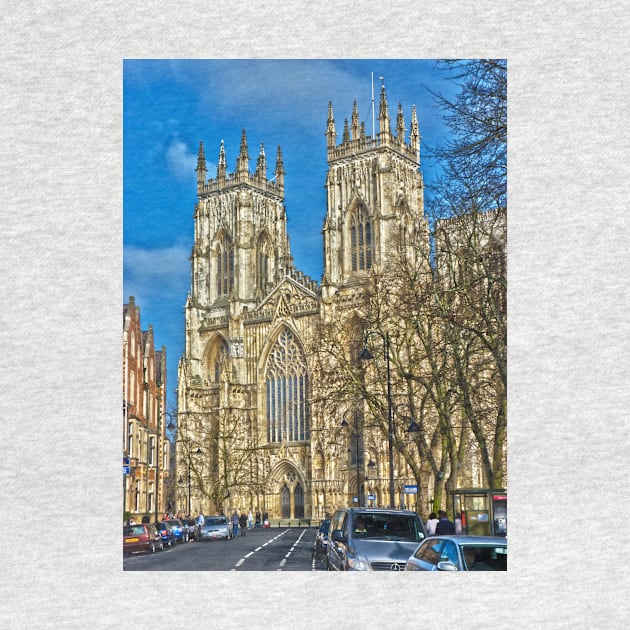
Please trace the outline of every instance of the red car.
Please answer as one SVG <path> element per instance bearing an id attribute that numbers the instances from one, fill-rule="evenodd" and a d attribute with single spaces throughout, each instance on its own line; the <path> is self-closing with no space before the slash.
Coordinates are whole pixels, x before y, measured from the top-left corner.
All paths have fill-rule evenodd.
<path id="1" fill-rule="evenodd" d="M 163 550 L 163 544 L 161 536 L 153 524 L 142 523 L 142 524 L 127 525 L 123 526 L 123 553 L 129 554 L 135 551 L 142 551 L 150 553 L 155 553 L 156 549 Z"/>

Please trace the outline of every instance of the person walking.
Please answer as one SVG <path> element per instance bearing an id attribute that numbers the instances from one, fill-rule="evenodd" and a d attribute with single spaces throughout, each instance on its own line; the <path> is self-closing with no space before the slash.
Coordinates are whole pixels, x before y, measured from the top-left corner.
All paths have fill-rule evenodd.
<path id="1" fill-rule="evenodd" d="M 247 522 L 248 518 L 247 514 L 243 511 L 240 516 L 239 519 L 239 527 L 240 525 L 241 536 L 245 536 L 246 534 L 247 526 Z"/>
<path id="2" fill-rule="evenodd" d="M 436 532 L 436 528 L 439 521 L 435 512 L 431 512 L 427 521 L 426 526 L 428 536 L 433 536 Z"/>
<path id="3" fill-rule="evenodd" d="M 247 528 L 252 530 L 254 522 L 254 517 L 250 508 L 248 515 L 247 516 Z"/>
<path id="4" fill-rule="evenodd" d="M 261 514 L 259 510 L 257 509 L 255 516 L 255 528 L 260 528 L 261 526 Z"/>
<path id="5" fill-rule="evenodd" d="M 456 531 L 454 523 L 448 519 L 446 511 L 440 510 L 438 512 L 439 521 L 436 527 L 435 533 L 439 535 L 454 535 Z"/>
<path id="6" fill-rule="evenodd" d="M 237 512 L 235 509 L 231 517 L 231 520 L 233 528 L 233 537 L 236 537 L 238 534 L 239 521 L 239 517 Z"/>
<path id="7" fill-rule="evenodd" d="M 268 528 L 270 527 L 269 520 L 268 512 L 266 510 L 263 514 L 263 528 Z"/>

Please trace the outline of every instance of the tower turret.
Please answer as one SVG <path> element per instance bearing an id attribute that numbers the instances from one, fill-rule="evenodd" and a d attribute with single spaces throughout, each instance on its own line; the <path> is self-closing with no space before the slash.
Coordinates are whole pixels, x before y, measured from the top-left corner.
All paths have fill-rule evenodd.
<path id="1" fill-rule="evenodd" d="M 206 178 L 207 170 L 204 152 L 203 142 L 200 142 L 198 154 L 197 169 L 196 167 L 197 175 L 197 188 L 198 194 L 201 193 L 206 182 Z"/>
<path id="2" fill-rule="evenodd" d="M 266 180 L 266 175 L 267 169 L 266 158 L 264 149 L 264 145 L 262 142 L 260 145 L 260 152 L 257 161 L 257 165 L 255 175 L 258 180 L 262 182 Z"/>
<path id="3" fill-rule="evenodd" d="M 249 158 L 246 133 L 246 130 L 243 128 L 242 132 L 240 150 L 239 156 L 237 160 L 237 166 L 236 173 L 238 178 L 244 180 L 248 179 L 249 171 Z"/>
<path id="4" fill-rule="evenodd" d="M 282 147 L 278 146 L 277 153 L 275 171 L 276 182 L 279 188 L 282 190 L 284 186 L 284 177 L 285 173 L 284 168 L 281 148 Z"/>
<path id="5" fill-rule="evenodd" d="M 225 153 L 224 141 L 222 139 L 220 145 L 219 157 L 217 167 L 217 180 L 220 186 L 225 184 L 227 168 Z"/>
<path id="6" fill-rule="evenodd" d="M 387 143 L 391 135 L 390 122 L 385 88 L 384 83 L 381 88 L 381 92 L 379 112 L 379 136 L 382 143 Z"/>
<path id="7" fill-rule="evenodd" d="M 356 99 L 353 105 L 352 117 L 351 122 L 352 140 L 357 140 L 359 137 L 359 118 L 357 104 Z"/>
<path id="8" fill-rule="evenodd" d="M 410 144 L 419 164 L 420 162 L 420 137 L 418 120 L 417 117 L 415 104 L 412 107 L 411 123 L 410 140 Z"/>
<path id="9" fill-rule="evenodd" d="M 336 135 L 334 116 L 333 112 L 332 101 L 329 101 L 328 110 L 327 131 L 326 129 L 327 143 L 327 147 L 329 150 L 335 148 L 336 144 L 336 140 L 337 134 Z"/>
<path id="10" fill-rule="evenodd" d="M 342 144 L 346 144 L 350 142 L 350 135 L 348 123 L 348 118 L 344 119 L 344 127 L 343 131 Z"/>
<path id="11" fill-rule="evenodd" d="M 396 130 L 398 143 L 402 145 L 405 143 L 405 127 L 403 110 L 401 102 L 399 103 L 398 110 Z"/>

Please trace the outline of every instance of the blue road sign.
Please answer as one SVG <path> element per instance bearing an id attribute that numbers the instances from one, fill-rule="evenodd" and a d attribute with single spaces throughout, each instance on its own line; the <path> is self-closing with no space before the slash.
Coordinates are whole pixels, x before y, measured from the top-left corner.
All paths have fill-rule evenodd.
<path id="1" fill-rule="evenodd" d="M 418 486 L 416 485 L 405 485 L 404 488 L 404 493 L 407 494 L 417 494 L 418 492 Z"/>
<path id="2" fill-rule="evenodd" d="M 124 466 L 122 467 L 123 475 L 127 475 L 130 474 L 130 466 Z"/>

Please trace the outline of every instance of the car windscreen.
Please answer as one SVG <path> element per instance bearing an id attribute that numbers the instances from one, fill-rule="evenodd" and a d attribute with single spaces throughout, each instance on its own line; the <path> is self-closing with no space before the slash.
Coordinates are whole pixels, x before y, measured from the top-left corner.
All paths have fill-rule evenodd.
<path id="1" fill-rule="evenodd" d="M 141 535 L 145 534 L 145 530 L 143 525 L 132 525 L 128 526 L 123 526 L 123 535 L 127 536 L 134 535 Z"/>
<path id="2" fill-rule="evenodd" d="M 424 539 L 424 534 L 420 526 L 417 518 L 412 515 L 398 514 L 387 514 L 359 513 L 354 515 L 352 537 L 358 538 L 419 542 Z"/>
<path id="3" fill-rule="evenodd" d="M 206 517 L 205 522 L 206 525 L 227 525 L 227 519 L 224 517 Z"/>

